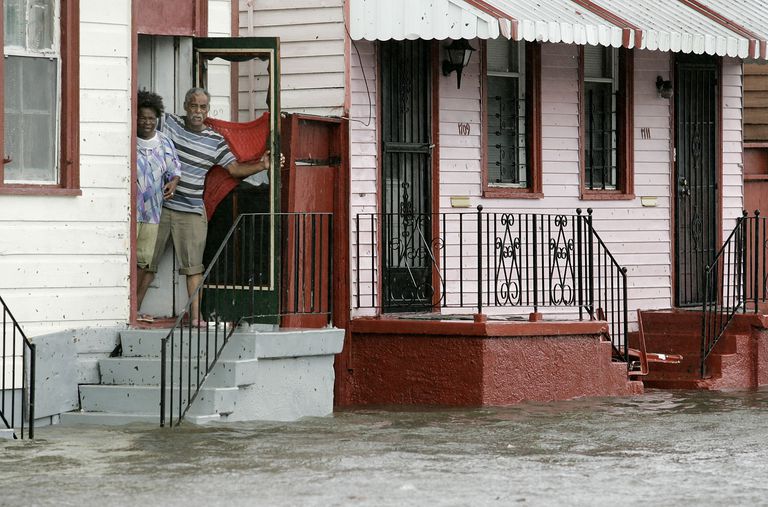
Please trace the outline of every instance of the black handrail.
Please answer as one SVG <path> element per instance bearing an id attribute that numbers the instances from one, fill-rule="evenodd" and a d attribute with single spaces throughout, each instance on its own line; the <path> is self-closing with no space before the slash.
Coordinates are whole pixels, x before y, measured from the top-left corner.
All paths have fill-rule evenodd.
<path id="1" fill-rule="evenodd" d="M 24 438 L 26 420 L 27 424 L 27 438 L 34 439 L 35 405 L 35 373 L 36 347 L 27 337 L 4 300 L 0 296 L 0 305 L 2 309 L 2 354 L 0 358 L 0 420 L 7 429 L 19 429 L 19 433 L 14 432 L 14 438 Z M 17 368 L 18 352 L 17 345 L 20 341 L 21 347 L 21 368 L 20 377 Z M 17 414 L 17 393 L 20 389 L 20 400 L 21 410 Z M 8 396 L 10 398 L 9 407 L 6 406 Z M 10 384 L 6 381 L 10 375 Z"/>
<path id="2" fill-rule="evenodd" d="M 166 426 L 166 417 L 171 427 L 180 424 L 216 363 L 230 337 L 241 324 L 279 324 L 287 318 L 290 326 L 301 325 L 302 319 L 309 319 L 313 325 L 331 325 L 333 273 L 333 238 L 332 215 L 328 213 L 255 213 L 240 215 L 227 233 L 203 275 L 203 279 L 176 320 L 173 327 L 161 342 L 160 426 Z M 203 295 L 197 315 L 190 317 L 192 300 L 199 294 Z M 189 323 L 204 320 L 208 323 L 194 327 Z"/>
<path id="3" fill-rule="evenodd" d="M 371 308 L 383 312 L 431 312 L 451 308 L 473 309 L 478 313 L 488 312 L 490 308 L 508 309 L 510 313 L 519 313 L 524 309 L 537 314 L 542 307 L 572 308 L 580 320 L 585 318 L 607 320 L 615 358 L 626 361 L 628 328 L 627 275 L 593 227 L 591 208 L 585 216 L 579 209 L 575 215 L 499 212 L 486 212 L 479 205 L 476 212 L 358 214 L 355 220 L 356 284 L 355 301 L 357 308 Z M 435 222 L 441 225 L 437 237 L 431 236 Z"/>
<path id="4" fill-rule="evenodd" d="M 746 314 L 748 307 L 752 302 L 754 313 L 758 312 L 759 303 L 766 301 L 766 219 L 760 217 L 760 211 L 756 209 L 754 217 L 749 217 L 747 211 L 743 211 L 735 226 L 709 265 L 705 268 L 701 339 L 700 372 L 702 377 L 706 376 L 706 361 L 735 315 L 740 310 Z"/>

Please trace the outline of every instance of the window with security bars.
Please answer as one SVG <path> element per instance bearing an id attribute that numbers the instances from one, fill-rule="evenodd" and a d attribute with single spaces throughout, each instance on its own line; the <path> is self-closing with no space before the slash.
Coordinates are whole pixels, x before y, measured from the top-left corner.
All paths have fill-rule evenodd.
<path id="1" fill-rule="evenodd" d="M 529 186 L 529 173 L 526 141 L 527 137 L 526 108 L 525 43 L 500 39 L 488 39 L 486 47 L 486 70 L 487 102 L 486 106 L 487 136 L 487 173 L 489 186 L 502 186 L 516 188 L 525 188 Z"/>
<path id="2" fill-rule="evenodd" d="M 584 144 L 585 167 L 584 180 L 585 188 L 589 190 L 614 190 L 618 188 L 617 121 L 617 95 L 619 83 L 618 66 L 618 49 L 599 46 L 585 46 L 583 52 L 583 73 L 584 77 L 583 92 L 585 137 Z"/>
<path id="3" fill-rule="evenodd" d="M 3 81 L 4 106 L 3 133 L 4 157 L 11 159 L 4 166 L 0 183 L 11 184 L 59 183 L 58 156 L 58 122 L 60 103 L 61 54 L 59 40 L 59 0 L 3 0 L 3 27 L 4 44 Z"/>

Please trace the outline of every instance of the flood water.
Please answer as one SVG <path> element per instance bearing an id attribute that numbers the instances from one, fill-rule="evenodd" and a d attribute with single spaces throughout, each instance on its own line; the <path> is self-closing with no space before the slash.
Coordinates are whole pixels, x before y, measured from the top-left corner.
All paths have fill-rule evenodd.
<path id="1" fill-rule="evenodd" d="M 211 506 L 364 506 L 604 505 L 768 505 L 768 388 L 756 391 L 716 393 L 677 391 L 652 391 L 638 397 L 594 399 L 465 410 L 364 409 L 340 411 L 326 418 L 311 418 L 292 423 L 241 423 L 212 427 L 183 426 L 173 430 L 144 426 L 114 427 L 37 427 L 35 441 L 0 441 L 0 505 L 113 506 L 124 505 Z"/>

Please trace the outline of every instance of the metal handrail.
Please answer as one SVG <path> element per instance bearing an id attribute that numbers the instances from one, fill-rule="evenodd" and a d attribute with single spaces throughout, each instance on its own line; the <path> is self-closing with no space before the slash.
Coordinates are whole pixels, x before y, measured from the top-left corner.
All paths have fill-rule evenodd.
<path id="1" fill-rule="evenodd" d="M 7 429 L 19 429 L 19 433 L 14 432 L 14 438 L 24 438 L 25 428 L 25 418 L 27 422 L 27 438 L 34 439 L 35 375 L 36 347 L 27 337 L 2 297 L 0 297 L 0 307 L 2 307 L 2 354 L 0 358 L 0 420 Z M 18 372 L 17 367 L 17 343 L 21 340 L 21 358 L 22 362 L 21 381 L 21 386 L 17 385 Z M 17 403 L 16 392 L 20 389 L 21 414 L 16 412 Z M 10 392 L 10 406 L 6 407 L 6 392 Z M 10 375 L 10 386 L 6 381 Z M 10 333 L 10 346 L 8 343 Z"/>
<path id="2" fill-rule="evenodd" d="M 701 337 L 700 372 L 702 377 L 706 377 L 706 361 L 738 311 L 746 312 L 750 299 L 754 305 L 754 311 L 758 312 L 758 303 L 765 300 L 765 262 L 765 219 L 761 219 L 759 209 L 753 217 L 748 217 L 747 211 L 743 211 L 742 216 L 737 219 L 736 225 L 705 270 Z M 764 260 L 759 259 L 762 251 Z M 752 298 L 748 297 L 751 290 Z"/>
<path id="3" fill-rule="evenodd" d="M 242 323 L 261 323 L 278 324 L 285 318 L 318 318 L 331 325 L 333 237 L 332 215 L 327 213 L 253 213 L 239 215 L 227 233 L 204 273 L 202 280 L 178 316 L 173 326 L 161 342 L 160 405 L 160 425 L 165 426 L 167 418 L 170 427 L 181 423 L 217 362 L 229 338 Z M 199 306 L 198 315 L 190 316 L 192 301 L 201 294 L 205 295 Z M 193 327 L 191 322 L 207 320 L 206 325 Z M 275 255 L 279 248 L 281 256 Z"/>
<path id="4" fill-rule="evenodd" d="M 628 311 L 627 273 L 592 226 L 592 209 L 583 214 L 579 208 L 575 215 L 555 214 L 517 213 L 500 211 L 487 212 L 479 205 L 476 212 L 418 213 L 359 213 L 355 219 L 356 286 L 355 303 L 358 309 L 371 308 L 383 313 L 427 311 L 431 312 L 454 308 L 473 310 L 480 315 L 489 311 L 518 313 L 525 309 L 535 314 L 543 307 L 573 308 L 580 318 L 607 320 L 615 358 L 627 360 Z"/>

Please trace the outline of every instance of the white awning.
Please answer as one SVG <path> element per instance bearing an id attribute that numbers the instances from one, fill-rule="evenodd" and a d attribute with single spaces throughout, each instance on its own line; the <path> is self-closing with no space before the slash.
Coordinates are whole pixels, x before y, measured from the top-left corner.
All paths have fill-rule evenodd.
<path id="1" fill-rule="evenodd" d="M 350 0 L 350 18 L 348 22 L 352 38 L 374 40 L 488 38 L 503 36 L 517 40 L 599 45 L 748 58 L 768 58 L 768 7 L 764 0 L 538 0 L 534 2 L 527 0 Z"/>
<path id="2" fill-rule="evenodd" d="M 473 6 L 463 0 L 351 0 L 350 7 L 349 31 L 352 39 L 380 40 L 427 39 L 470 39 L 479 38 L 483 39 L 496 38 L 500 35 L 499 28 L 499 21 L 496 17 Z"/>

